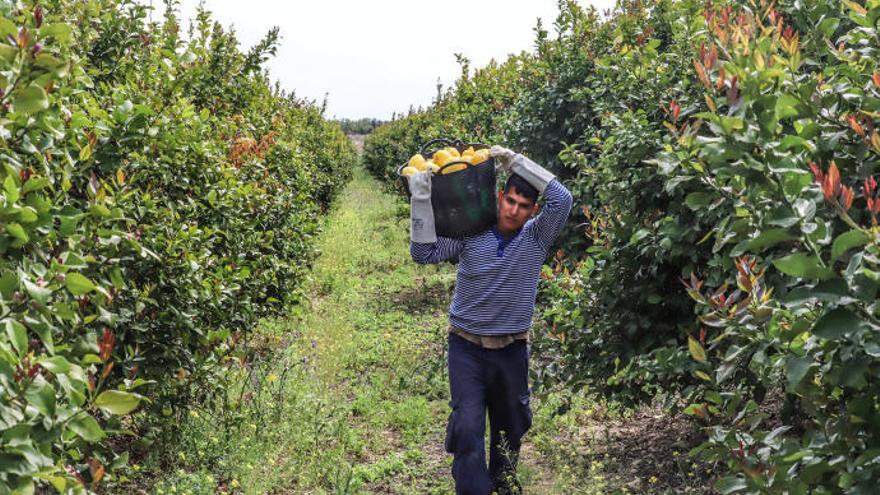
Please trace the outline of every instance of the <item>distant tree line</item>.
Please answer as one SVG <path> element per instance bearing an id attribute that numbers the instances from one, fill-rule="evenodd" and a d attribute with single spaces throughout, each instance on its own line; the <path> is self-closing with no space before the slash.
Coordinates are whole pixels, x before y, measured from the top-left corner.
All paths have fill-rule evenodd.
<path id="1" fill-rule="evenodd" d="M 346 134 L 369 134 L 377 127 L 385 123 L 385 121 L 372 118 L 362 118 L 357 120 L 347 119 L 342 119 L 338 121 L 343 130 Z"/>

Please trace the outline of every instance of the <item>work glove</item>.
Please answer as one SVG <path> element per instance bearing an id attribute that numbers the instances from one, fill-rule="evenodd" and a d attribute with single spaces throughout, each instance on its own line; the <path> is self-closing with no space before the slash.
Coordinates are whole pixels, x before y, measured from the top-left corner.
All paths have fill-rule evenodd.
<path id="1" fill-rule="evenodd" d="M 543 193 L 547 185 L 551 181 L 556 177 L 553 174 L 528 158 L 520 154 L 498 145 L 490 147 L 490 156 L 494 157 L 496 162 L 496 170 L 502 170 L 510 172 L 520 176 L 539 191 L 539 193 Z"/>
<path id="2" fill-rule="evenodd" d="M 510 172 L 510 167 L 511 167 L 513 158 L 515 154 L 512 150 L 498 145 L 493 145 L 489 151 L 489 155 L 495 159 L 495 165 L 496 171 L 501 171 Z"/>
<path id="3" fill-rule="evenodd" d="M 411 195 L 411 241 L 418 243 L 433 243 L 437 241 L 433 211 L 431 201 L 431 178 L 432 172 L 429 170 L 423 172 L 419 172 L 408 177 L 408 183 Z"/>

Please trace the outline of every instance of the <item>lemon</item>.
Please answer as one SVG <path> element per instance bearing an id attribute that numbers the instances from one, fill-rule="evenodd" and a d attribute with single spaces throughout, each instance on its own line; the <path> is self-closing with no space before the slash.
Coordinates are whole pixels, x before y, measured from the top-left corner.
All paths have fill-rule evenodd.
<path id="1" fill-rule="evenodd" d="M 420 154 L 414 154 L 410 159 L 408 163 L 409 166 L 421 171 L 426 169 L 425 163 L 426 161 L 424 157 Z"/>
<path id="2" fill-rule="evenodd" d="M 468 165 L 464 163 L 462 163 L 458 164 L 452 165 L 442 170 L 441 174 L 446 175 L 452 173 L 453 173 L 466 169 Z"/>
<path id="3" fill-rule="evenodd" d="M 437 173 L 440 169 L 440 167 L 432 161 L 429 161 L 428 163 L 430 168 L 433 173 Z"/>
<path id="4" fill-rule="evenodd" d="M 475 151 L 473 147 L 472 146 L 463 151 L 461 154 L 462 157 L 474 155 Z"/>
<path id="5" fill-rule="evenodd" d="M 437 150 L 433 155 L 433 162 L 442 167 L 444 165 L 453 159 L 452 155 L 448 151 L 444 150 Z"/>
<path id="6" fill-rule="evenodd" d="M 482 149 L 476 151 L 473 156 L 473 164 L 476 165 L 488 160 L 489 156 L 489 152 L 488 149 Z"/>
<path id="7" fill-rule="evenodd" d="M 402 168 L 401 175 L 407 177 L 408 177 L 413 175 L 417 173 L 419 170 L 414 167 L 410 166 L 409 166 Z"/>
<path id="8" fill-rule="evenodd" d="M 452 147 L 448 147 L 444 149 L 452 156 L 456 158 L 460 157 L 461 156 L 459 152 L 456 148 Z"/>

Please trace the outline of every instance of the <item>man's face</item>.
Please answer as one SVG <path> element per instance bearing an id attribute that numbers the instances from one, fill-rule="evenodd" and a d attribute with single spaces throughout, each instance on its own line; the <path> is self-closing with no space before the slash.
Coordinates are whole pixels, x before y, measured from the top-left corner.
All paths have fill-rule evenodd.
<path id="1" fill-rule="evenodd" d="M 507 193 L 499 192 L 498 201 L 499 205 L 498 210 L 498 230 L 503 233 L 510 233 L 514 232 L 524 225 L 538 210 L 538 205 L 530 199 L 518 193 L 515 187 L 510 187 Z"/>

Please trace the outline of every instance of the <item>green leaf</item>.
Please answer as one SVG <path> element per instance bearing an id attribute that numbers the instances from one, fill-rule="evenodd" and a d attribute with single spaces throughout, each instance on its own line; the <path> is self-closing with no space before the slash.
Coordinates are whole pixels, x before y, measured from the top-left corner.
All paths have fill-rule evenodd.
<path id="1" fill-rule="evenodd" d="M 799 113 L 797 107 L 800 102 L 796 97 L 788 94 L 783 94 L 776 100 L 775 111 L 775 116 L 776 120 L 780 120 L 792 117 L 796 117 Z"/>
<path id="2" fill-rule="evenodd" d="M 55 390 L 42 376 L 38 376 L 30 385 L 25 392 L 25 397 L 28 403 L 34 407 L 45 416 L 52 416 L 55 411 Z"/>
<path id="3" fill-rule="evenodd" d="M 11 491 L 11 495 L 34 495 L 35 491 L 33 479 L 29 476 L 20 476 L 16 482 L 15 488 Z"/>
<path id="4" fill-rule="evenodd" d="M 131 393 L 115 390 L 108 390 L 100 394 L 95 400 L 95 405 L 100 408 L 111 414 L 118 415 L 123 415 L 127 414 L 136 408 L 141 400 L 141 396 Z"/>
<path id="5" fill-rule="evenodd" d="M 697 210 L 704 207 L 709 205 L 713 197 L 713 196 L 708 193 L 702 192 L 692 192 L 686 196 L 685 203 L 689 208 L 693 210 Z"/>
<path id="6" fill-rule="evenodd" d="M 6 232 L 13 237 L 23 242 L 26 242 L 30 239 L 27 233 L 21 225 L 17 223 L 10 223 L 6 225 Z"/>
<path id="7" fill-rule="evenodd" d="M 105 438 L 105 433 L 93 416 L 83 413 L 79 413 L 75 418 L 68 423 L 69 428 L 80 437 L 89 442 L 95 442 Z"/>
<path id="8" fill-rule="evenodd" d="M 783 461 L 788 463 L 796 461 L 808 456 L 813 453 L 808 450 L 802 450 L 785 457 Z"/>
<path id="9" fill-rule="evenodd" d="M 50 185 L 50 180 L 46 177 L 32 177 L 26 182 L 24 184 L 21 190 L 21 194 L 25 195 L 30 192 L 44 188 Z"/>
<path id="10" fill-rule="evenodd" d="M 707 357 L 704 349 L 700 342 L 693 338 L 694 337 L 688 336 L 688 346 L 691 356 L 697 361 L 703 363 L 707 362 Z"/>
<path id="11" fill-rule="evenodd" d="M 20 197 L 19 189 L 15 180 L 12 175 L 7 175 L 3 182 L 3 187 L 5 194 L 7 202 L 11 204 L 17 202 Z"/>
<path id="12" fill-rule="evenodd" d="M 37 362 L 46 369 L 54 374 L 61 374 L 68 373 L 71 368 L 70 362 L 62 356 L 54 356 L 39 359 Z"/>
<path id="13" fill-rule="evenodd" d="M 795 253 L 793 254 L 773 261 L 774 266 L 784 274 L 800 278 L 815 279 L 827 279 L 835 276 L 835 271 L 821 265 L 818 258 L 814 256 L 807 255 L 803 253 Z"/>
<path id="14" fill-rule="evenodd" d="M 16 37 L 18 33 L 18 29 L 14 23 L 10 20 L 5 17 L 0 16 L 0 37 L 5 38 L 7 36 L 11 36 Z"/>
<path id="15" fill-rule="evenodd" d="M 830 17 L 825 19 L 819 24 L 818 29 L 822 34 L 825 38 L 831 38 L 835 32 L 839 25 L 840 19 L 834 17 Z"/>
<path id="16" fill-rule="evenodd" d="M 789 293 L 784 296 L 783 301 L 786 305 L 799 305 L 817 300 L 838 305 L 851 304 L 859 301 L 850 295 L 850 290 L 844 279 L 836 278 L 817 283 L 814 287 L 803 286 L 792 289 Z"/>
<path id="17" fill-rule="evenodd" d="M 35 57 L 35 64 L 52 72 L 59 77 L 65 77 L 69 69 L 69 63 L 58 59 L 46 52 L 42 52 Z"/>
<path id="18" fill-rule="evenodd" d="M 696 377 L 708 382 L 712 382 L 712 379 L 710 375 L 709 375 L 705 372 L 701 370 L 697 370 L 693 372 Z"/>
<path id="19" fill-rule="evenodd" d="M 636 244 L 650 234 L 650 231 L 646 229 L 640 229 L 632 235 L 629 241 L 629 244 Z"/>
<path id="20" fill-rule="evenodd" d="M 757 237 L 748 242 L 748 250 L 755 253 L 760 253 L 762 250 L 780 243 L 798 239 L 798 237 L 790 234 L 784 229 L 777 228 L 775 229 L 770 229 L 763 232 Z"/>
<path id="21" fill-rule="evenodd" d="M 87 294 L 96 288 L 95 284 L 89 279 L 81 274 L 74 272 L 66 274 L 65 281 L 65 285 L 70 292 L 76 296 Z"/>
<path id="22" fill-rule="evenodd" d="M 813 359 L 809 356 L 803 357 L 790 357 L 786 361 L 785 365 L 786 369 L 787 386 L 786 390 L 793 393 L 799 384 L 814 365 Z"/>
<path id="23" fill-rule="evenodd" d="M 12 63 L 20 53 L 17 47 L 15 46 L 0 43 L 0 60 L 4 60 L 7 62 Z"/>
<path id="24" fill-rule="evenodd" d="M 830 340 L 836 339 L 848 334 L 852 334 L 862 328 L 863 322 L 856 314 L 845 308 L 836 308 L 823 315 L 816 323 L 812 329 L 812 333 L 823 338 Z"/>
<path id="25" fill-rule="evenodd" d="M 56 474 L 52 471 L 42 471 L 34 474 L 34 478 L 41 479 L 50 483 L 55 489 L 59 493 L 64 493 L 67 485 L 66 479 L 60 474 Z"/>
<path id="26" fill-rule="evenodd" d="M 840 370 L 840 374 L 836 383 L 843 386 L 860 389 L 864 387 L 866 383 L 864 375 L 868 368 L 868 361 L 864 357 L 847 360 L 845 365 Z M 849 413 L 854 414 L 852 410 Z"/>
<path id="27" fill-rule="evenodd" d="M 747 482 L 741 478 L 733 476 L 729 476 L 720 479 L 715 484 L 715 488 L 723 495 L 727 495 L 748 488 Z"/>
<path id="28" fill-rule="evenodd" d="M 85 144 L 80 150 L 78 155 L 79 161 L 85 161 L 89 159 L 91 157 L 92 151 L 90 144 Z"/>
<path id="29" fill-rule="evenodd" d="M 66 44 L 70 39 L 71 33 L 71 29 L 69 25 L 64 23 L 54 23 L 49 25 L 45 26 L 40 29 L 40 33 L 41 37 L 53 36 L 59 41 Z"/>
<path id="30" fill-rule="evenodd" d="M 23 279 L 22 281 L 28 294 L 35 300 L 41 304 L 45 305 L 51 295 L 51 290 L 44 287 L 40 287 L 27 279 Z"/>
<path id="31" fill-rule="evenodd" d="M 48 98 L 46 93 L 43 88 L 35 85 L 30 85 L 17 94 L 13 101 L 13 105 L 16 112 L 20 112 L 28 114 L 46 110 L 49 106 Z"/>
<path id="32" fill-rule="evenodd" d="M 5 271 L 0 278 L 0 294 L 3 298 L 7 299 L 11 298 L 13 294 L 18 288 L 18 279 L 14 273 L 10 271 Z"/>
<path id="33" fill-rule="evenodd" d="M 838 259 L 849 250 L 866 244 L 872 239 L 869 235 L 862 231 L 858 230 L 851 230 L 838 236 L 834 241 L 832 247 L 832 263 Z"/>
<path id="34" fill-rule="evenodd" d="M 7 318 L 4 323 L 6 335 L 19 355 L 22 356 L 28 351 L 28 341 L 26 328 L 20 323 L 10 318 Z"/>
<path id="35" fill-rule="evenodd" d="M 55 350 L 53 336 L 53 327 L 44 319 L 36 319 L 29 317 L 25 317 L 25 323 L 29 330 L 37 334 L 40 338 L 48 352 L 54 354 Z M 49 309 L 54 310 L 58 307 L 56 305 Z M 60 316 L 58 312 L 55 312 L 56 316 Z"/>

